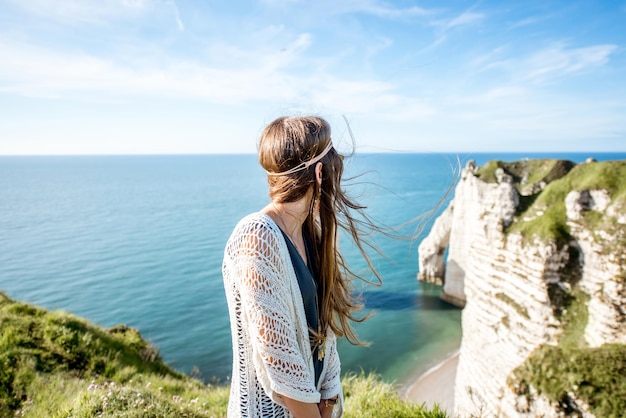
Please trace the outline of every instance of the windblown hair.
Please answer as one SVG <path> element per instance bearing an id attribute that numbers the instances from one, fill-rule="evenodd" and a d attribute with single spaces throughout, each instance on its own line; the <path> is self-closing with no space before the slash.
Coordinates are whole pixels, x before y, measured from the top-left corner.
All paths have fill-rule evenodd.
<path id="1" fill-rule="evenodd" d="M 348 341 L 357 345 L 361 344 L 349 321 L 361 322 L 368 316 L 357 316 L 355 312 L 362 308 L 359 296 L 355 295 L 352 283 L 356 277 L 372 283 L 353 272 L 348 266 L 337 248 L 339 227 L 347 231 L 360 251 L 379 284 L 381 280 L 365 249 L 372 246 L 362 238 L 365 234 L 378 229 L 363 212 L 365 208 L 349 198 L 342 188 L 341 182 L 344 168 L 342 156 L 333 147 L 320 161 L 322 165 L 322 178 L 321 191 L 316 180 L 315 164 L 302 170 L 282 175 L 268 175 L 269 195 L 275 201 L 285 203 L 300 200 L 312 188 L 313 192 L 309 212 L 304 227 L 313 242 L 313 260 L 309 261 L 316 271 L 318 283 L 320 334 L 325 335 L 329 326 L 337 336 L 345 336 Z M 316 157 L 325 149 L 331 140 L 331 128 L 324 119 L 314 116 L 300 117 L 281 117 L 270 123 L 263 131 L 258 146 L 258 155 L 261 166 L 269 173 L 282 173 Z M 319 218 L 316 218 L 314 209 L 317 199 L 319 206 Z M 319 330 L 312 330 L 315 336 Z"/>

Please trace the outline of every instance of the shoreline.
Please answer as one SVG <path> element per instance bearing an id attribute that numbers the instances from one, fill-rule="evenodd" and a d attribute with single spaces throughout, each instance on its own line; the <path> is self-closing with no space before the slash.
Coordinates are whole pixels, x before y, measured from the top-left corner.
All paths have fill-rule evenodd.
<path id="1" fill-rule="evenodd" d="M 454 410 L 454 394 L 456 373 L 460 351 L 456 350 L 446 358 L 423 373 L 417 374 L 410 377 L 401 388 L 401 394 L 404 399 L 421 404 L 425 403 L 427 407 L 432 408 L 436 403 L 452 417 Z"/>

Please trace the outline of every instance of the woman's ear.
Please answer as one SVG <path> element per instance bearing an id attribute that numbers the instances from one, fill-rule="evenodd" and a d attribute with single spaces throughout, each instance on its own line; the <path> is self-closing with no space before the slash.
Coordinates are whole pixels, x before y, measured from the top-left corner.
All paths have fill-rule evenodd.
<path id="1" fill-rule="evenodd" d="M 322 180 L 322 170 L 323 164 L 320 162 L 319 161 L 316 165 L 315 169 L 316 179 L 319 187 L 320 186 L 321 188 Z"/>

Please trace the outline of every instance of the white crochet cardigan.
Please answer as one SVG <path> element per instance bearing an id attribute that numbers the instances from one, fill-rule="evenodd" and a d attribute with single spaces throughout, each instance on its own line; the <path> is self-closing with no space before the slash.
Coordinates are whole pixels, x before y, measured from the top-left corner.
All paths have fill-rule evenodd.
<path id="1" fill-rule="evenodd" d="M 222 270 L 230 317 L 233 351 L 233 368 L 228 413 L 228 417 L 291 417 L 280 395 L 304 402 L 313 403 L 339 395 L 341 401 L 334 407 L 333 416 L 342 416 L 343 400 L 340 379 L 340 363 L 336 347 L 336 335 L 329 329 L 326 341 L 326 353 L 323 370 L 317 388 L 314 383 L 314 370 L 308 328 L 301 294 L 286 242 L 278 227 L 268 215 L 259 212 L 247 216 L 238 223 L 226 245 Z"/>

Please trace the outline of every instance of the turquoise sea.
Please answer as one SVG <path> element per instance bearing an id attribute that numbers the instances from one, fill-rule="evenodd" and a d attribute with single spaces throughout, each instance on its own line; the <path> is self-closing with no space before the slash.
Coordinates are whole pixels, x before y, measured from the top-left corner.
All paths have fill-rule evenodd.
<path id="1" fill-rule="evenodd" d="M 142 335 L 158 347 L 166 363 L 188 374 L 195 368 L 205 380 L 228 378 L 231 370 L 230 330 L 221 274 L 222 249 L 232 229 L 240 218 L 263 207 L 268 202 L 265 178 L 253 155 L 189 155 L 181 156 L 96 156 L 0 157 L 0 289 L 12 298 L 49 308 L 70 311 L 105 327 L 122 323 L 139 329 Z M 342 342 L 339 347 L 344 371 L 374 370 L 388 380 L 402 381 L 417 371 L 427 369 L 458 348 L 461 336 L 460 321 L 461 311 L 438 300 L 439 287 L 416 281 L 420 224 L 418 216 L 434 209 L 423 232 L 446 204 L 436 206 L 455 179 L 458 158 L 463 166 L 470 158 L 480 164 L 495 158 L 510 161 L 528 157 L 567 158 L 579 163 L 592 156 L 599 160 L 626 158 L 626 153 L 616 154 L 589 153 L 573 154 L 358 154 L 347 160 L 347 176 L 366 173 L 352 182 L 348 189 L 369 207 L 370 214 L 382 224 L 395 226 L 414 220 L 400 231 L 406 239 L 375 238 L 386 257 L 373 257 L 383 277 L 383 287 L 363 287 L 367 309 L 375 310 L 374 316 L 356 327 L 361 338 L 370 342 L 370 347 L 354 347 Z M 357 270 L 364 267 L 348 244 L 342 247 L 348 259 Z"/>

